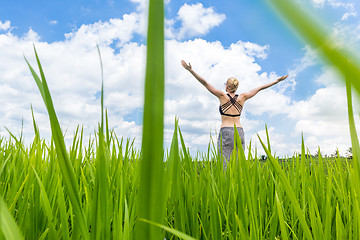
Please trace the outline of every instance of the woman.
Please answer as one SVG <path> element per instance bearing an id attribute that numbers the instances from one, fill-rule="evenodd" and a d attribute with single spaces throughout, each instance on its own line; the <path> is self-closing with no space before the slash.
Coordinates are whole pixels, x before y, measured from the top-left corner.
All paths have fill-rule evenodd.
<path id="1" fill-rule="evenodd" d="M 222 146 L 222 152 L 225 157 L 224 162 L 224 167 L 226 168 L 227 163 L 233 150 L 234 140 L 234 123 L 237 128 L 239 135 L 241 139 L 243 150 L 245 146 L 244 133 L 242 126 L 240 122 L 240 117 L 242 109 L 246 100 L 250 99 L 254 96 L 260 91 L 270 87 L 286 79 L 288 75 L 280 77 L 275 81 L 258 87 L 246 92 L 239 95 L 235 93 L 238 87 L 239 83 L 236 78 L 230 77 L 225 84 L 225 89 L 226 93 L 214 87 L 210 84 L 203 78 L 196 73 L 192 68 L 191 63 L 187 64 L 183 59 L 181 62 L 182 66 L 192 74 L 207 90 L 218 98 L 220 102 L 219 110 L 221 115 L 222 122 L 217 144 L 218 146 L 219 152 L 221 151 L 220 146 Z"/>

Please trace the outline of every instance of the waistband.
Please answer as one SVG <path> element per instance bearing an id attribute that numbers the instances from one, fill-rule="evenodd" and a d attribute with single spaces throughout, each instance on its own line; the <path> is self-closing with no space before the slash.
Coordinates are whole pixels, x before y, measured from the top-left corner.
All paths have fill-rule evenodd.
<path id="1" fill-rule="evenodd" d="M 224 127 L 220 128 L 220 130 L 227 130 L 234 129 L 234 127 Z M 243 127 L 236 127 L 238 130 L 243 129 Z"/>

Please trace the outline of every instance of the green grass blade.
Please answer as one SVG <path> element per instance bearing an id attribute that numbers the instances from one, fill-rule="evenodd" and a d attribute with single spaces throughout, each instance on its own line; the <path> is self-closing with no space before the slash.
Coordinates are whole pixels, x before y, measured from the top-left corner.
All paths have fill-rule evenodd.
<path id="1" fill-rule="evenodd" d="M 178 178 L 180 170 L 179 171 L 180 165 L 179 145 L 178 140 L 178 131 L 180 131 L 178 128 L 178 119 L 175 119 L 175 128 L 171 144 L 169 156 L 167 160 L 166 167 L 166 174 L 164 178 L 168 180 L 166 184 L 164 194 L 168 197 L 172 189 L 172 193 L 175 197 L 175 194 L 178 190 L 179 178 Z"/>
<path id="2" fill-rule="evenodd" d="M 60 126 L 52 101 L 43 70 L 38 56 L 34 46 L 34 50 L 39 69 L 41 76 L 41 82 L 34 71 L 30 68 L 33 74 L 34 78 L 38 85 L 40 91 L 43 96 L 44 102 L 46 106 L 48 113 L 50 121 L 51 129 L 59 164 L 61 172 L 63 176 L 63 180 L 75 213 L 77 221 L 77 226 L 79 226 L 81 230 L 84 239 L 88 239 L 88 229 L 84 213 L 81 206 L 80 199 L 79 191 L 75 174 L 74 169 L 70 161 L 66 148 L 63 135 Z"/>
<path id="3" fill-rule="evenodd" d="M 35 131 L 35 136 L 39 136 L 39 129 L 36 123 L 34 114 L 32 104 L 31 106 L 31 110 L 33 123 L 34 133 Z"/>
<path id="4" fill-rule="evenodd" d="M 24 238 L 21 232 L 14 219 L 11 215 L 1 195 L 0 196 L 0 228 L 2 232 L 6 239 L 16 240 L 20 240 L 24 239 Z"/>
<path id="5" fill-rule="evenodd" d="M 184 157 L 186 160 L 190 159 L 190 154 L 189 156 L 188 149 L 186 147 L 185 142 L 182 135 L 180 127 L 179 128 L 179 134 L 181 146 L 182 152 L 184 156 Z"/>
<path id="6" fill-rule="evenodd" d="M 42 82 L 32 67 L 27 60 L 26 57 L 24 57 L 27 64 L 37 85 L 42 97 L 45 104 L 46 105 L 47 105 L 45 96 L 43 87 Z M 35 50 L 35 45 L 34 48 Z"/>
<path id="7" fill-rule="evenodd" d="M 145 219 L 140 218 L 139 220 L 143 222 L 147 223 L 160 228 L 164 230 L 168 231 L 168 232 L 173 234 L 181 239 L 188 240 L 197 240 L 188 235 L 177 230 L 163 225 L 161 224 L 156 223 Z"/>
<path id="8" fill-rule="evenodd" d="M 281 203 L 277 192 L 275 192 L 276 206 L 277 211 L 280 225 L 281 231 L 282 240 L 283 239 L 289 239 L 288 235 L 287 228 L 285 225 L 284 215 L 283 212 L 281 205 Z"/>
<path id="9" fill-rule="evenodd" d="M 17 145 L 21 150 L 25 152 L 25 150 L 23 144 L 21 142 L 21 138 L 19 141 L 16 136 L 12 133 L 11 132 L 7 127 L 4 127 L 8 132 L 12 138 L 16 141 Z"/>
<path id="10" fill-rule="evenodd" d="M 103 65 L 101 55 L 101 53 L 98 45 L 97 44 L 97 48 L 100 61 L 101 73 L 102 82 L 101 91 L 101 131 L 103 131 L 104 127 L 104 82 L 103 69 Z"/>
<path id="11" fill-rule="evenodd" d="M 290 200 L 295 211 L 296 215 L 298 218 L 301 226 L 304 232 L 306 239 L 313 239 L 311 232 L 304 216 L 297 198 L 294 192 L 294 191 L 290 185 L 286 176 L 276 159 L 272 156 L 270 152 L 266 147 L 258 134 L 258 136 L 259 140 L 262 145 L 264 150 L 266 153 L 271 164 L 279 178 L 281 183 L 285 190 Z"/>
<path id="12" fill-rule="evenodd" d="M 271 148 L 269 136 L 268 131 L 267 125 L 265 125 L 266 134 L 268 147 L 269 152 L 271 153 Z"/>
<path id="13" fill-rule="evenodd" d="M 57 185 L 57 192 L 58 196 L 57 201 L 58 201 L 59 211 L 61 226 L 61 239 L 68 240 L 69 238 L 69 230 L 68 217 L 66 211 L 66 204 L 64 196 L 63 188 L 61 184 L 61 180 L 59 177 Z"/>
<path id="14" fill-rule="evenodd" d="M 356 191 L 357 191 L 358 197 L 360 193 L 360 147 L 358 138 L 356 130 L 354 116 L 352 102 L 351 84 L 349 78 L 351 77 L 348 75 L 346 75 L 346 91 L 347 95 L 348 115 L 350 132 L 352 147 L 353 160 L 353 164 L 355 172 L 354 177 L 352 180 Z"/>
<path id="15" fill-rule="evenodd" d="M 110 220 L 108 212 L 110 207 L 108 203 L 109 199 L 109 192 L 108 169 L 108 159 L 106 153 L 107 150 L 105 142 L 104 129 L 104 90 L 103 67 L 101 55 L 100 50 L 98 45 L 97 47 L 100 61 L 102 81 L 101 90 L 101 122 L 99 126 L 98 135 L 98 145 L 96 153 L 96 160 L 95 165 L 96 169 L 95 178 L 95 188 L 93 192 L 94 195 L 93 198 L 94 199 L 92 209 L 92 223 L 91 227 L 92 235 L 92 239 L 110 239 Z"/>
<path id="16" fill-rule="evenodd" d="M 44 207 L 44 212 L 46 216 L 47 216 L 49 221 L 52 222 L 54 217 L 52 212 L 49 199 L 42 182 L 37 173 L 34 167 L 32 166 L 31 166 L 34 172 L 40 188 L 40 194 Z"/>
<path id="17" fill-rule="evenodd" d="M 142 154 L 140 170 L 140 180 L 138 204 L 138 217 L 152 221 L 161 223 L 163 220 L 165 197 L 163 193 L 163 148 L 164 86 L 164 4 L 163 0 L 150 0 L 149 5 L 149 14 L 147 42 L 147 57 L 145 83 L 144 112 L 143 123 L 142 148 Z M 137 222 L 136 239 L 144 239 L 157 240 L 161 238 L 161 230 L 152 225 L 146 224 L 143 222 Z"/>
<path id="18" fill-rule="evenodd" d="M 238 225 L 240 233 L 241 239 L 245 239 L 246 240 L 250 239 L 248 233 L 246 229 L 245 231 L 245 229 L 242 222 L 239 218 L 237 214 L 235 214 L 236 224 Z"/>
<path id="19" fill-rule="evenodd" d="M 98 135 L 99 145 L 96 154 L 96 164 L 95 162 L 96 170 L 94 196 L 92 235 L 93 239 L 109 239 L 110 229 L 110 221 L 108 213 L 108 209 L 110 206 L 108 205 L 109 193 L 108 168 L 107 158 L 105 152 L 105 141 L 103 133 L 100 126 L 99 129 L 99 137 Z"/>
<path id="20" fill-rule="evenodd" d="M 350 132 L 352 144 L 353 158 L 354 159 L 359 161 L 355 161 L 356 164 L 355 167 L 359 167 L 360 163 L 359 164 L 360 158 L 359 160 L 360 152 L 360 147 L 358 137 L 356 131 L 355 122 L 354 117 L 352 100 L 351 85 L 350 77 L 348 74 L 346 77 L 346 89 L 347 97 L 348 113 Z"/>
<path id="21" fill-rule="evenodd" d="M 10 153 L 9 156 L 4 160 L 6 161 L 3 161 L 2 165 L 0 167 L 0 177 L 2 173 L 4 168 L 5 168 L 5 166 L 9 160 L 9 158 L 10 160 L 12 156 Z"/>
<path id="22" fill-rule="evenodd" d="M 39 238 L 39 240 L 43 240 L 47 239 L 47 236 L 50 229 L 48 227 Z"/>
<path id="23" fill-rule="evenodd" d="M 125 211 L 124 214 L 124 236 L 123 234 L 124 239 L 130 239 L 130 233 L 131 231 L 129 221 L 130 223 L 129 217 L 129 213 L 128 206 L 126 198 L 125 197 L 124 204 Z"/>
<path id="24" fill-rule="evenodd" d="M 344 235 L 344 228 L 340 213 L 338 204 L 336 207 L 336 221 L 335 219 L 336 225 L 336 239 L 346 239 Z"/>
<path id="25" fill-rule="evenodd" d="M 40 192 L 41 200 L 43 206 L 44 212 L 47 217 L 50 224 L 51 229 L 50 229 L 53 234 L 51 236 L 52 239 L 59 239 L 57 234 L 56 233 L 55 229 L 55 225 L 53 221 L 54 220 L 54 216 L 51 208 L 49 199 L 43 184 L 38 174 L 33 166 L 31 166 L 34 172 L 40 188 Z M 47 234 L 48 233 L 44 234 L 47 235 Z"/>

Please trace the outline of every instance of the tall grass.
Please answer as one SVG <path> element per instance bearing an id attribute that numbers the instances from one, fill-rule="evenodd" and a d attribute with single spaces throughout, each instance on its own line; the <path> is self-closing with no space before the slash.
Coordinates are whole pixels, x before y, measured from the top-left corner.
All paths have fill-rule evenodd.
<path id="1" fill-rule="evenodd" d="M 166 155 L 163 167 L 168 184 L 163 196 L 165 200 L 165 213 L 159 222 L 147 219 L 140 221 L 163 230 L 159 233 L 162 239 L 173 239 L 177 236 L 189 239 L 224 239 L 324 239 L 324 235 L 330 239 L 340 235 L 345 239 L 356 239 L 360 236 L 359 215 L 355 182 L 351 180 L 354 175 L 354 169 L 351 163 L 338 157 L 334 160 L 320 157 L 316 159 L 294 156 L 284 161 L 272 157 L 266 162 L 260 162 L 256 156 L 240 153 L 234 156 L 225 172 L 221 160 L 214 148 L 210 147 L 208 153 L 198 158 L 192 158 L 183 142 L 180 131 L 176 125 L 172 147 Z M 109 140 L 104 143 L 108 166 L 104 172 L 109 188 L 105 210 L 109 221 L 96 226 L 94 216 L 102 218 L 95 200 L 99 193 L 97 175 L 99 160 L 99 134 L 86 144 L 82 143 L 81 129 L 74 136 L 73 144 L 66 150 L 75 172 L 75 184 L 78 188 L 87 229 L 86 233 L 82 233 L 74 207 L 60 168 L 54 142 L 46 144 L 45 140 L 37 136 L 28 147 L 14 138 L 2 140 L 0 144 L 0 189 L 3 200 L 1 218 L 10 228 L 2 226 L 3 238 L 12 239 L 10 233 L 26 236 L 27 239 L 60 239 L 98 238 L 114 239 L 134 239 L 137 234 L 139 210 L 137 202 L 139 195 L 140 152 L 132 147 L 132 141 L 120 138 L 113 132 L 109 132 Z"/>
<path id="2" fill-rule="evenodd" d="M 146 67 L 145 86 L 144 107 L 141 162 L 140 175 L 140 183 L 138 201 L 138 218 L 153 221 L 162 224 L 165 207 L 164 184 L 163 153 L 164 99 L 164 4 L 164 0 L 150 0 L 149 5 L 149 12 L 147 42 L 147 54 Z M 161 233 L 159 228 L 144 222 L 138 222 L 136 234 L 136 239 L 160 239 Z"/>
<path id="3" fill-rule="evenodd" d="M 80 128 L 76 130 L 72 145 L 67 149 L 47 84 L 36 50 L 35 54 L 40 75 L 28 64 L 48 112 L 52 134 L 52 141 L 48 144 L 41 137 L 33 114 L 35 138 L 27 147 L 21 139 L 11 134 L 9 139 L 0 138 L 0 239 L 59 239 L 194 239 L 360 239 L 359 178 L 359 147 L 353 118 L 351 96 L 351 83 L 359 93 L 358 83 L 354 79 L 359 76 L 357 62 L 345 54 L 323 44 L 323 36 L 307 35 L 311 22 L 302 22 L 302 16 L 285 1 L 272 1 L 308 41 L 322 44 L 325 58 L 334 62 L 346 77 L 350 127 L 354 154 L 353 164 L 338 157 L 334 160 L 323 158 L 306 158 L 306 146 L 302 140 L 301 156 L 297 155 L 281 161 L 272 155 L 269 135 L 267 133 L 267 145 L 261 143 L 269 158 L 265 163 L 259 160 L 254 149 L 250 146 L 247 154 L 241 149 L 233 154 L 227 170 L 223 169 L 222 158 L 218 155 L 215 147 L 209 144 L 208 152 L 194 158 L 189 154 L 176 119 L 171 148 L 164 153 L 163 146 L 164 62 L 164 37 L 163 32 L 164 16 L 163 1 L 150 0 L 145 91 L 143 141 L 141 150 L 135 149 L 129 139 L 118 138 L 114 131 L 109 130 L 107 114 L 103 104 L 103 89 L 101 100 L 101 121 L 95 135 L 86 145 L 83 141 L 83 132 Z M 342 58 L 339 64 L 334 56 Z M 238 134 L 235 141 L 240 141 Z"/>
<path id="4" fill-rule="evenodd" d="M 360 183 L 360 161 L 359 157 L 360 151 L 360 147 L 356 131 L 353 111 L 352 108 L 352 99 L 351 88 L 354 87 L 358 94 L 360 91 L 360 84 L 359 80 L 360 76 L 360 62 L 358 52 L 347 48 L 349 46 L 344 46 L 344 43 L 340 44 L 334 40 L 317 19 L 309 14 L 294 1 L 280 0 L 267 1 L 283 18 L 285 21 L 302 39 L 316 50 L 325 63 L 329 64 L 337 69 L 342 76 L 341 80 L 345 81 L 347 99 L 349 124 L 354 160 L 354 171 L 351 175 L 350 182 L 353 186 L 354 196 L 350 201 L 353 201 L 355 211 L 358 212 L 359 207 Z M 338 208 L 336 208 L 337 229 L 339 233 L 338 238 L 344 238 L 340 215 L 338 215 Z M 356 217 L 356 222 L 359 222 L 358 218 Z"/>

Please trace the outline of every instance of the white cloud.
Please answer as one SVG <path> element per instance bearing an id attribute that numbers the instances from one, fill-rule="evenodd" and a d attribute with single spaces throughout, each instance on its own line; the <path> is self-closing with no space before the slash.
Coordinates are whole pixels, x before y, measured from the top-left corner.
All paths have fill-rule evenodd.
<path id="1" fill-rule="evenodd" d="M 30 28 L 28 32 L 23 36 L 24 40 L 27 41 L 32 42 L 30 41 L 35 42 L 36 42 L 40 40 L 40 36 L 34 31 Z"/>
<path id="2" fill-rule="evenodd" d="M 329 5 L 336 8 L 341 7 L 349 9 L 354 9 L 354 4 L 353 2 L 349 2 L 336 0 L 328 0 Z"/>
<path id="3" fill-rule="evenodd" d="M 206 35 L 212 28 L 220 25 L 225 19 L 225 15 L 216 13 L 213 7 L 206 8 L 200 3 L 189 5 L 185 3 L 179 10 L 176 19 L 167 20 L 168 29 L 167 32 L 167 36 L 170 38 L 182 39 L 189 38 Z M 180 29 L 174 30 L 173 25 L 178 21 L 182 23 Z"/>
<path id="4" fill-rule="evenodd" d="M 357 16 L 357 12 L 355 11 L 350 11 L 352 12 L 347 12 L 342 16 L 341 20 L 344 21 L 348 19 L 348 18 L 352 16 L 355 17 Z"/>
<path id="5" fill-rule="evenodd" d="M 342 8 L 346 11 L 341 18 L 341 21 L 345 21 L 346 20 L 350 17 L 356 17 L 357 15 L 357 11 L 355 7 L 355 3 L 351 2 L 347 2 L 335 0 L 327 0 L 329 1 L 329 5 L 334 8 Z"/>
<path id="6" fill-rule="evenodd" d="M 4 30 L 5 31 L 9 30 L 11 25 L 10 21 L 5 21 L 4 24 L 1 20 L 0 22 L 0 30 Z"/>
<path id="7" fill-rule="evenodd" d="M 101 45 L 108 45 L 116 41 L 117 41 L 116 47 L 121 47 L 124 43 L 129 42 L 136 33 L 142 33 L 145 31 L 144 26 L 144 20 L 140 14 L 136 13 L 132 13 L 123 15 L 123 19 L 111 19 L 105 22 L 100 21 L 93 24 L 87 25 L 83 25 L 78 29 L 71 33 L 65 34 L 66 40 L 76 42 L 80 46 L 94 47 L 97 43 Z"/>
<path id="8" fill-rule="evenodd" d="M 277 133 L 277 130 L 273 127 L 269 127 L 268 130 L 268 134 L 270 141 L 270 146 L 272 154 L 276 154 L 278 156 L 285 156 L 283 155 L 292 156 L 295 152 L 299 152 L 301 148 L 300 144 L 296 143 L 292 143 L 288 141 L 289 136 Z M 262 155 L 266 155 L 266 154 L 260 141 L 259 140 L 259 136 L 261 140 L 265 145 L 267 149 L 268 147 L 266 130 L 260 130 L 251 136 L 252 145 L 252 149 L 253 151 L 257 150 L 257 156 Z"/>
<path id="9" fill-rule="evenodd" d="M 289 70 L 289 76 L 292 77 L 296 77 L 296 76 L 307 68 L 314 65 L 319 63 L 318 60 L 318 53 L 312 48 L 308 45 L 306 45 L 303 49 L 303 57 L 296 61 L 293 69 Z"/>
<path id="10" fill-rule="evenodd" d="M 355 5 L 355 3 L 351 1 L 330 0 L 329 0 L 310 0 L 310 1 L 315 8 L 319 8 L 322 9 L 327 5 L 335 9 L 337 9 L 341 8 L 345 10 L 345 13 L 342 15 L 341 20 L 341 21 L 345 21 L 346 20 L 350 17 L 352 16 L 355 17 L 357 16 L 357 11 Z"/>
<path id="11" fill-rule="evenodd" d="M 140 11 L 144 11 L 146 8 L 147 10 L 147 8 L 149 1 L 150 0 L 129 0 L 132 2 L 136 4 L 138 4 L 137 10 Z"/>
<path id="12" fill-rule="evenodd" d="M 52 25 L 57 25 L 58 23 L 58 21 L 56 20 L 53 20 L 49 21 L 49 24 Z"/>
<path id="13" fill-rule="evenodd" d="M 349 146 L 351 146 L 349 131 L 349 127 L 347 111 L 347 104 L 345 86 L 341 83 L 337 74 L 332 68 L 326 66 L 322 75 L 321 75 L 314 81 L 325 85 L 325 87 L 318 89 L 313 96 L 306 100 L 295 102 L 292 106 L 288 116 L 292 119 L 296 121 L 295 127 L 295 131 L 297 134 L 304 133 L 305 143 L 312 153 L 314 153 L 320 145 L 321 151 L 327 154 L 331 154 L 337 146 L 343 155 Z M 359 112 L 360 108 L 356 101 L 354 101 L 354 112 Z"/>
<path id="14" fill-rule="evenodd" d="M 347 24 L 343 22 L 339 22 L 334 25 L 330 37 L 331 42 L 334 44 L 334 47 L 345 49 L 350 53 L 347 54 L 351 54 L 356 56 L 359 58 L 360 56 L 358 52 L 359 51 L 352 51 L 352 49 L 358 49 L 360 46 L 360 22 L 353 24 Z"/>
<path id="15" fill-rule="evenodd" d="M 71 135 L 77 124 L 84 124 L 86 133 L 91 134 L 99 121 L 100 109 L 98 96 L 101 85 L 100 66 L 96 45 L 99 42 L 104 65 L 105 81 L 105 102 L 109 110 L 110 121 L 114 121 L 112 126 L 119 131 L 118 133 L 138 138 L 141 134 L 141 126 L 137 126 L 134 121 L 125 121 L 126 114 L 131 113 L 133 107 L 138 107 L 142 105 L 143 74 L 144 70 L 145 46 L 129 42 L 131 33 L 136 31 L 130 28 L 138 29 L 138 22 L 125 17 L 121 20 L 111 20 L 102 24 L 98 23 L 87 26 L 82 26 L 79 31 L 69 34 L 65 41 L 49 43 L 41 42 L 37 34 L 31 29 L 22 37 L 15 36 L 10 32 L 0 35 L 1 62 L 0 69 L 2 76 L 0 83 L 0 111 L 7 113 L 0 117 L 2 124 L 7 127 L 16 134 L 21 125 L 22 117 L 25 123 L 24 134 L 29 137 L 33 134 L 31 119 L 30 104 L 33 105 L 37 122 L 43 135 L 49 136 L 49 125 L 44 104 L 23 58 L 23 53 L 33 66 L 37 70 L 32 45 L 34 41 L 41 60 L 57 112 L 63 128 L 68 130 L 67 139 Z M 108 46 L 112 43 L 110 42 L 122 36 L 121 54 L 114 54 L 114 50 Z M 0 135 L 6 135 L 5 129 L 0 129 Z M 126 107 L 131 101 L 131 107 L 126 111 Z M 123 94 L 120 98 L 115 95 L 119 92 Z M 121 31 L 129 33 L 126 37 Z"/>
<path id="16" fill-rule="evenodd" d="M 327 0 L 311 0 L 311 1 L 315 7 L 321 8 L 322 7 L 325 5 L 325 1 Z"/>
<path id="17" fill-rule="evenodd" d="M 354 9 L 355 5 L 355 3 L 351 1 L 337 0 L 310 0 L 310 1 L 313 5 L 313 6 L 321 8 L 325 6 L 326 5 L 328 5 L 334 8 L 339 8 L 341 7 L 347 9 Z"/>
<path id="18" fill-rule="evenodd" d="M 185 3 L 179 10 L 176 17 L 171 19 L 165 19 L 165 36 L 169 39 L 174 39 L 181 40 L 194 37 L 203 36 L 207 34 L 213 28 L 221 24 L 225 19 L 225 15 L 216 13 L 213 7 L 206 8 L 200 3 L 189 5 Z M 148 16 L 147 8 L 148 4 L 148 0 L 130 0 L 138 5 L 136 13 L 128 14 L 135 18 L 136 16 L 136 21 L 138 21 L 138 27 L 135 32 L 141 34 L 146 37 L 147 20 Z M 130 18 L 124 15 L 124 25 L 129 24 Z M 178 22 L 181 26 L 177 28 L 174 27 Z M 168 4 L 171 0 L 166 0 L 164 4 Z M 95 30 L 98 26 L 94 26 Z M 90 27 L 92 25 L 85 25 Z M 88 31 L 90 30 L 84 29 Z M 98 23 L 102 24 L 101 22 Z"/>

